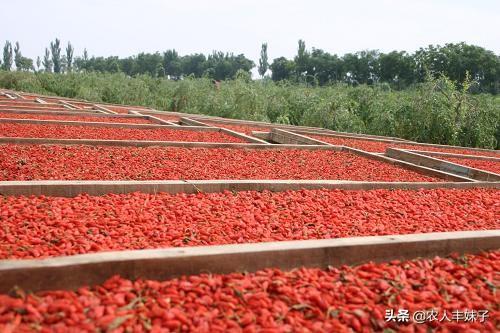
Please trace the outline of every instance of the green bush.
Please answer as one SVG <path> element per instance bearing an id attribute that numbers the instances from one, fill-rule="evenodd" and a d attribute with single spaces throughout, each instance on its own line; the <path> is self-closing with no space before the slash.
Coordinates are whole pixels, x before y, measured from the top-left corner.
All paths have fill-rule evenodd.
<path id="1" fill-rule="evenodd" d="M 284 82 L 275 83 L 269 80 L 251 81 L 247 75 L 238 75 L 236 80 L 223 81 L 217 89 L 209 78 L 187 78 L 175 81 L 143 75 L 129 77 L 122 73 L 107 74 L 91 73 L 73 73 L 67 74 L 12 72 L 0 71 L 0 87 L 15 90 L 90 100 L 88 101 L 147 106 L 162 110 L 167 110 L 233 118 L 322 127 L 340 131 L 392 136 L 423 142 L 499 149 L 500 138 L 500 97 L 485 94 L 473 95 L 468 93 L 470 82 L 458 86 L 447 78 L 429 78 L 423 83 L 402 91 L 393 91 L 385 84 L 368 86 L 364 85 L 353 87 L 343 84 L 315 87 Z"/>

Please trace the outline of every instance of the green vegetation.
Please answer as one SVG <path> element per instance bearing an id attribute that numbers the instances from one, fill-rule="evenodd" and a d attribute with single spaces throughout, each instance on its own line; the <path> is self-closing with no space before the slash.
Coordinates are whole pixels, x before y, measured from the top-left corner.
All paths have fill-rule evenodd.
<path id="1" fill-rule="evenodd" d="M 218 89 L 209 78 L 187 78 L 176 81 L 145 75 L 138 75 L 133 78 L 122 73 L 82 73 L 74 72 L 65 74 L 0 71 L 0 87 L 22 91 L 84 99 L 91 101 L 150 106 L 157 109 L 194 113 L 234 118 L 323 127 L 335 130 L 393 136 L 424 142 L 499 149 L 500 135 L 500 97 L 487 94 L 468 94 L 474 83 L 467 77 L 459 84 L 444 77 L 433 78 L 429 76 L 423 82 L 401 91 L 394 91 L 389 84 L 380 84 L 351 86 L 341 83 L 317 87 L 285 81 L 275 82 L 270 80 L 252 81 L 246 71 L 240 70 L 236 75 L 236 79 L 223 81 Z"/>

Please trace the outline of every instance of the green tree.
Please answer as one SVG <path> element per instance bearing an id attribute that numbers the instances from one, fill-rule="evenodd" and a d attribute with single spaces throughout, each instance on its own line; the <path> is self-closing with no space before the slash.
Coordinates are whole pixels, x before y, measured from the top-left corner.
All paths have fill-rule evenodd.
<path id="1" fill-rule="evenodd" d="M 389 83 L 394 87 L 400 89 L 404 88 L 416 81 L 415 70 L 415 63 L 413 57 L 404 51 L 399 52 L 397 51 L 393 51 L 386 54 L 380 54 L 379 59 L 379 70 L 378 74 L 380 81 Z"/>
<path id="2" fill-rule="evenodd" d="M 207 68 L 205 72 L 205 75 L 213 79 L 219 80 L 223 80 L 231 77 L 231 65 L 228 60 L 228 56 L 221 52 L 213 51 L 213 53 L 207 57 Z"/>
<path id="3" fill-rule="evenodd" d="M 450 43 L 443 46 L 437 45 L 438 46 L 430 45 L 426 48 L 419 49 L 415 54 L 415 60 L 417 71 L 419 81 L 424 82 L 427 71 L 435 75 L 443 74 L 461 85 L 464 81 L 468 72 L 472 79 L 478 83 L 480 91 L 488 91 L 493 93 L 497 93 L 500 86 L 500 57 L 494 53 L 479 46 L 469 45 L 462 42 L 457 44 Z"/>
<path id="4" fill-rule="evenodd" d="M 121 68 L 121 63 L 119 57 L 115 56 L 111 56 L 106 58 L 102 57 L 93 57 L 85 61 L 85 70 L 91 72 L 100 72 L 104 73 L 106 72 L 113 73 L 117 73 L 123 70 Z"/>
<path id="5" fill-rule="evenodd" d="M 66 48 L 66 67 L 68 72 L 71 72 L 73 67 L 73 59 L 74 49 L 70 42 L 68 42 L 68 44 Z"/>
<path id="6" fill-rule="evenodd" d="M 177 52 L 175 49 L 170 49 L 172 50 L 168 50 L 163 53 L 163 67 L 166 75 L 173 79 L 177 79 L 181 76 L 182 72 L 182 66 L 181 61 Z"/>
<path id="7" fill-rule="evenodd" d="M 34 70 L 33 61 L 31 58 L 28 58 L 23 56 L 22 58 L 21 56 L 20 66 L 20 70 L 25 71 L 27 71 Z"/>
<path id="8" fill-rule="evenodd" d="M 20 46 L 18 41 L 16 41 L 14 49 L 14 62 L 16 66 L 16 70 L 21 70 L 22 55 L 20 50 Z"/>
<path id="9" fill-rule="evenodd" d="M 299 40 L 298 43 L 298 47 L 297 54 L 294 59 L 296 66 L 296 70 L 298 75 L 301 76 L 305 76 L 309 75 L 308 71 L 309 67 L 309 54 L 306 49 L 306 45 L 304 40 Z"/>
<path id="10" fill-rule="evenodd" d="M 309 58 L 309 67 L 308 71 L 309 73 L 319 85 L 323 85 L 341 80 L 343 76 L 343 67 L 342 62 L 337 55 L 332 55 L 320 49 L 313 48 Z"/>
<path id="11" fill-rule="evenodd" d="M 157 52 L 153 54 L 147 53 L 141 53 L 137 56 L 136 60 L 136 64 L 137 74 L 148 74 L 154 77 L 156 77 L 159 72 L 163 72 L 163 57 Z"/>
<path id="12" fill-rule="evenodd" d="M 290 80 L 295 70 L 295 64 L 293 60 L 288 60 L 284 57 L 280 57 L 273 60 L 272 64 L 270 65 L 271 73 L 271 79 L 274 81 Z"/>
<path id="13" fill-rule="evenodd" d="M 6 41 L 3 50 L 3 62 L 2 69 L 7 70 L 5 71 L 10 71 L 12 66 L 13 61 L 12 46 L 10 42 L 11 41 Z"/>
<path id="14" fill-rule="evenodd" d="M 360 84 L 371 84 L 378 81 L 377 73 L 379 72 L 379 68 L 378 59 L 379 55 L 378 51 L 372 50 L 368 50 L 364 51 L 361 51 L 354 54 L 350 53 L 344 55 L 342 59 L 345 73 L 345 80 L 347 83 L 355 85 Z"/>
<path id="15" fill-rule="evenodd" d="M 73 64 L 76 70 L 79 71 L 88 71 L 88 59 L 89 61 L 88 52 L 86 48 L 85 48 L 81 57 L 76 57 L 73 62 Z"/>
<path id="16" fill-rule="evenodd" d="M 52 72 L 52 68 L 53 64 L 50 57 L 50 53 L 48 49 L 49 48 L 46 48 L 42 64 L 43 64 L 45 72 L 50 73 L 48 72 Z"/>
<path id="17" fill-rule="evenodd" d="M 28 71 L 34 69 L 33 66 L 33 60 L 29 58 L 22 56 L 22 54 L 20 50 L 20 47 L 19 42 L 16 42 L 14 49 L 14 61 L 16 66 L 16 70 L 19 71 Z"/>
<path id="18" fill-rule="evenodd" d="M 269 65 L 268 62 L 267 47 L 267 43 L 263 43 L 261 47 L 261 50 L 259 62 L 258 71 L 261 77 L 263 78 L 268 69 Z"/>
<path id="19" fill-rule="evenodd" d="M 206 64 L 207 64 L 206 69 L 204 75 L 210 78 L 217 80 L 222 80 L 234 78 L 236 74 L 239 69 L 248 72 L 254 67 L 254 62 L 246 58 L 243 54 L 235 55 L 231 53 L 226 53 L 214 51 L 211 55 L 208 56 Z"/>
<path id="20" fill-rule="evenodd" d="M 55 41 L 50 43 L 50 48 L 52 56 L 52 59 L 53 69 L 55 73 L 60 73 L 61 71 L 61 53 L 60 40 L 56 38 Z"/>
<path id="21" fill-rule="evenodd" d="M 235 56 L 231 53 L 229 60 L 232 64 L 232 72 L 233 72 L 230 77 L 230 78 L 234 78 L 239 69 L 250 74 L 251 68 L 255 67 L 255 63 L 251 60 L 245 57 L 244 54 L 240 54 L 236 56 Z"/>
<path id="22" fill-rule="evenodd" d="M 206 59 L 205 55 L 201 54 L 195 54 L 191 55 L 186 55 L 181 58 L 181 73 L 187 76 L 189 75 L 193 75 L 198 78 L 202 77 L 207 65 L 206 63 Z"/>
<path id="23" fill-rule="evenodd" d="M 64 73 L 67 72 L 67 60 L 66 55 L 62 55 L 60 61 L 60 73 Z"/>
<path id="24" fill-rule="evenodd" d="M 123 72 L 130 76 L 134 75 L 137 72 L 136 65 L 134 58 L 130 57 L 123 59 L 121 59 L 120 63 L 120 67 Z"/>

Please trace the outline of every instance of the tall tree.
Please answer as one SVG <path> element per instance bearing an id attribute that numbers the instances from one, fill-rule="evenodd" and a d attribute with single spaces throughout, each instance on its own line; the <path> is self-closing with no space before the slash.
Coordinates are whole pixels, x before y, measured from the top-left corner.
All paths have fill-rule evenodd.
<path id="1" fill-rule="evenodd" d="M 163 76 L 163 57 L 157 52 L 153 54 L 147 53 L 140 53 L 135 60 L 136 60 L 136 64 L 138 73 L 143 74 L 148 74 L 152 76 L 156 76 L 160 73 Z"/>
<path id="2" fill-rule="evenodd" d="M 191 55 L 186 55 L 181 58 L 181 73 L 184 75 L 193 75 L 198 78 L 201 77 L 206 69 L 207 64 L 206 63 L 206 59 L 205 55 L 201 54 L 195 54 Z"/>
<path id="3" fill-rule="evenodd" d="M 21 70 L 22 64 L 22 55 L 20 50 L 20 46 L 18 41 L 16 41 L 14 49 L 14 62 L 16 66 L 16 70 Z"/>
<path id="4" fill-rule="evenodd" d="M 176 50 L 174 48 L 163 53 L 163 67 L 166 75 L 173 79 L 178 79 L 181 75 L 181 62 L 179 58 L 179 56 Z"/>
<path id="5" fill-rule="evenodd" d="M 60 40 L 56 38 L 55 41 L 50 43 L 50 47 L 52 56 L 52 60 L 53 68 L 55 73 L 60 73 L 61 71 L 61 53 Z"/>
<path id="6" fill-rule="evenodd" d="M 305 76 L 309 74 L 308 71 L 308 65 L 309 55 L 306 49 L 306 46 L 305 41 L 299 39 L 298 44 L 298 49 L 297 54 L 294 60 L 295 60 L 297 73 L 298 75 Z"/>
<path id="7" fill-rule="evenodd" d="M 126 74 L 130 76 L 134 75 L 137 72 L 135 59 L 133 57 L 129 57 L 120 60 L 120 69 Z"/>
<path id="8" fill-rule="evenodd" d="M 45 72 L 52 72 L 52 62 L 50 58 L 50 53 L 47 47 L 45 50 L 45 54 L 43 60 L 43 64 Z"/>
<path id="9" fill-rule="evenodd" d="M 223 80 L 230 79 L 234 78 L 239 69 L 245 72 L 249 73 L 250 71 L 255 65 L 252 60 L 247 59 L 242 53 L 236 56 L 232 53 L 225 53 L 218 51 L 213 51 L 213 53 L 207 57 L 206 67 L 204 75 L 210 78 L 217 80 Z"/>
<path id="10" fill-rule="evenodd" d="M 361 51 L 354 54 L 350 53 L 345 54 L 342 59 L 345 72 L 345 80 L 347 83 L 355 85 L 360 84 L 369 84 L 377 82 L 378 78 L 377 74 L 380 70 L 378 61 L 379 55 L 378 51 L 372 50 L 368 50 L 364 51 Z"/>
<path id="11" fill-rule="evenodd" d="M 10 42 L 11 41 L 6 41 L 3 50 L 3 62 L 2 69 L 7 70 L 5 71 L 10 71 L 12 66 L 13 59 L 12 50 L 12 46 Z"/>
<path id="12" fill-rule="evenodd" d="M 33 66 L 33 60 L 29 58 L 22 56 L 22 54 L 20 50 L 20 47 L 19 42 L 16 42 L 14 49 L 14 61 L 16 66 L 16 70 L 19 71 L 28 71 L 34 69 Z"/>
<path id="13" fill-rule="evenodd" d="M 404 51 L 399 52 L 397 51 L 393 51 L 386 54 L 380 54 L 379 61 L 379 70 L 378 75 L 381 81 L 389 83 L 394 87 L 398 89 L 404 88 L 413 83 L 415 79 L 415 65 L 413 57 L 408 54 Z"/>
<path id="14" fill-rule="evenodd" d="M 86 48 L 84 48 L 83 55 L 80 57 L 76 57 L 74 61 L 74 65 L 76 69 L 76 70 L 80 71 L 83 70 L 88 71 L 89 69 L 89 59 L 88 52 Z"/>
<path id="15" fill-rule="evenodd" d="M 271 65 L 270 64 L 270 68 L 272 72 L 271 77 L 273 81 L 278 81 L 291 79 L 292 75 L 294 71 L 295 64 L 293 60 L 288 60 L 284 57 L 281 57 L 274 59 Z"/>
<path id="16" fill-rule="evenodd" d="M 339 81 L 343 76 L 343 67 L 341 61 L 337 55 L 332 55 L 320 49 L 313 48 L 309 58 L 309 63 L 308 70 L 309 74 L 313 76 L 315 80 L 319 85 L 323 85 L 327 84 L 331 82 Z"/>
<path id="17" fill-rule="evenodd" d="M 40 56 L 37 56 L 36 62 L 37 70 L 36 68 L 37 72 L 40 71 L 41 63 L 41 61 Z"/>
<path id="18" fill-rule="evenodd" d="M 60 73 L 63 73 L 67 71 L 67 60 L 66 55 L 62 55 L 60 61 Z"/>
<path id="19" fill-rule="evenodd" d="M 66 67 L 68 72 L 70 72 L 72 71 L 73 63 L 73 59 L 74 49 L 70 42 L 68 42 L 68 44 L 66 48 Z"/>
<path id="20" fill-rule="evenodd" d="M 258 71 L 262 78 L 264 76 L 268 69 L 269 65 L 268 61 L 267 48 L 267 43 L 263 43 L 261 47 L 261 50 L 259 62 Z"/>

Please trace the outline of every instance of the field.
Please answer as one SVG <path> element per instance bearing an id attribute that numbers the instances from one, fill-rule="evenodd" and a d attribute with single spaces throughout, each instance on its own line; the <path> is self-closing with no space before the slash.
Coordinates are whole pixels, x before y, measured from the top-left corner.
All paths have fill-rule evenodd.
<path id="1" fill-rule="evenodd" d="M 498 151 L 454 146 L 425 145 L 396 138 L 367 136 L 309 127 L 225 119 L 114 104 L 97 104 L 79 99 L 66 99 L 0 89 L 0 332 L 374 332 L 493 332 L 500 327 L 497 287 L 500 282 L 500 180 Z M 420 154 L 437 154 L 430 158 Z"/>

